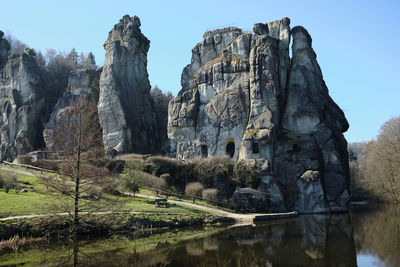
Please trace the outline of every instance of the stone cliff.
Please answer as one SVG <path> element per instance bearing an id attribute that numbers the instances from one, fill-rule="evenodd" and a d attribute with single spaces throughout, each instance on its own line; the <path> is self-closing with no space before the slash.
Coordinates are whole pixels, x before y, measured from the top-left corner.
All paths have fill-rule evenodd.
<path id="1" fill-rule="evenodd" d="M 46 111 L 45 94 L 40 74 L 40 70 L 36 62 L 34 52 L 30 49 L 26 49 L 22 55 L 9 55 L 10 45 L 3 37 L 3 32 L 0 31 L 0 124 L 0 144 L 0 160 L 12 160 L 18 155 L 26 153 L 43 146 L 43 139 L 41 133 L 43 126 L 43 121 L 46 117 L 45 113 Z"/>
<path id="2" fill-rule="evenodd" d="M 46 146 L 51 152 L 56 150 L 54 142 L 54 129 L 58 126 L 60 126 L 61 122 L 66 121 L 66 110 L 70 107 L 71 101 L 83 96 L 95 99 L 97 101 L 99 93 L 99 71 L 91 69 L 82 69 L 73 71 L 69 74 L 68 81 L 68 86 L 67 90 L 64 94 L 58 101 L 55 106 L 53 111 L 50 115 L 49 121 L 47 122 L 43 131 L 43 136 Z"/>
<path id="3" fill-rule="evenodd" d="M 176 144 L 178 157 L 186 159 L 227 155 L 234 160 L 244 160 L 255 166 L 263 178 L 258 190 L 267 194 L 268 210 L 298 210 L 302 212 L 329 212 L 346 211 L 349 198 L 349 177 L 347 145 L 342 133 L 349 127 L 343 112 L 330 97 L 314 52 L 310 35 L 302 26 L 290 29 L 288 17 L 265 24 L 259 23 L 254 25 L 253 33 L 230 27 L 204 33 L 202 41 L 192 49 L 191 63 L 183 69 L 181 81 L 182 89 L 169 105 L 168 135 Z M 292 39 L 292 58 L 289 57 L 289 47 Z"/>
<path id="4" fill-rule="evenodd" d="M 106 52 L 105 60 L 103 69 L 100 79 L 100 92 L 98 108 L 100 122 L 103 132 L 103 140 L 106 150 L 109 152 L 113 151 L 119 153 L 135 152 L 138 153 L 151 153 L 158 150 L 160 137 L 158 132 L 157 119 L 150 93 L 150 84 L 148 79 L 147 66 L 147 53 L 151 42 L 141 33 L 140 27 L 141 23 L 138 17 L 131 17 L 126 15 L 114 27 L 110 32 L 107 40 L 104 45 Z"/>

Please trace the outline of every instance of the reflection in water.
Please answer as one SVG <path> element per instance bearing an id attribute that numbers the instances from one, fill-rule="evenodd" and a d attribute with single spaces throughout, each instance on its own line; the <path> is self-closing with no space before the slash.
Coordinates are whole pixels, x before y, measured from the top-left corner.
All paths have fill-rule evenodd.
<path id="1" fill-rule="evenodd" d="M 358 266 L 372 266 L 374 262 L 381 266 L 400 266 L 400 208 L 391 206 L 387 207 L 381 206 L 379 208 L 360 212 L 354 208 L 350 214 L 334 215 L 303 215 L 296 218 L 272 221 L 254 226 L 246 226 L 221 229 L 194 229 L 187 231 L 182 230 L 151 235 L 146 238 L 135 239 L 122 237 L 94 240 L 84 240 L 79 242 L 79 254 L 78 247 L 52 244 L 48 246 L 34 247 L 14 253 L 0 253 L 0 266 L 18 264 L 54 266 L 65 265 L 73 266 L 75 262 L 79 266 L 239 266 Z"/>
<path id="2" fill-rule="evenodd" d="M 170 251 L 167 263 L 172 266 L 326 266 L 330 265 L 337 266 L 356 266 L 356 258 L 355 247 L 352 235 L 352 228 L 347 215 L 336 216 L 316 215 L 309 215 L 290 220 L 273 222 L 255 227 L 239 227 L 230 229 L 209 237 L 185 244 L 180 244 Z"/>
<path id="3" fill-rule="evenodd" d="M 333 216 L 325 215 L 306 215 L 294 219 L 275 221 L 253 227 L 249 226 L 232 228 L 223 230 L 213 235 L 181 242 L 174 245 L 160 243 L 156 249 L 134 255 L 113 252 L 109 254 L 101 253 L 91 256 L 91 265 L 149 266 L 281 266 L 356 266 L 356 253 L 352 229 L 348 215 Z"/>
<path id="4" fill-rule="evenodd" d="M 374 266 L 400 266 L 400 205 L 378 205 L 376 206 L 353 206 L 351 213 L 351 217 L 354 229 L 354 236 L 358 254 L 362 255 L 359 259 L 364 260 L 367 258 L 371 259 L 377 264 Z M 361 266 L 360 261 L 358 266 Z"/>

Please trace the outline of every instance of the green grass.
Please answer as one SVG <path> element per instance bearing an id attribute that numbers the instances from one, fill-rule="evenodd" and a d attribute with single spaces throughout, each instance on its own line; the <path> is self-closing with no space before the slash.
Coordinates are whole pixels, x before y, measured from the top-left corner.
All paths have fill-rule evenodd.
<path id="1" fill-rule="evenodd" d="M 55 212 L 64 212 L 61 210 L 57 210 L 56 206 L 66 200 L 54 192 L 48 192 L 43 185 L 39 183 L 39 179 L 34 176 L 25 175 L 17 173 L 20 189 L 16 190 L 12 189 L 7 193 L 2 189 L 0 189 L 0 218 L 12 216 L 36 214 L 45 214 Z M 132 198 L 130 197 L 118 197 L 107 195 L 105 195 L 103 200 L 100 201 L 100 204 L 105 204 L 109 200 L 119 204 L 119 209 L 122 211 L 169 215 L 190 214 L 194 214 L 198 215 L 203 214 L 209 214 L 209 212 L 194 208 L 189 207 L 182 205 L 170 204 L 168 208 L 158 207 L 155 205 L 153 200 L 139 197 Z M 0 170 L 0 174 L 4 175 L 10 175 L 9 171 Z M 21 188 L 25 188 L 29 191 L 25 193 L 20 192 Z M 81 201 L 85 203 L 86 199 Z M 102 206 L 107 207 L 107 205 Z"/>
<path id="2" fill-rule="evenodd" d="M 195 201 L 195 205 L 196 204 L 212 208 L 223 210 L 228 212 L 241 214 L 232 209 L 227 208 L 211 204 L 203 200 L 196 199 Z M 160 197 L 165 197 L 164 195 L 160 194 L 158 195 L 153 192 L 153 191 L 146 189 L 140 189 L 139 193 L 141 194 Z M 193 203 L 193 201 L 188 199 L 176 197 L 174 196 L 168 196 L 168 199 L 181 201 L 184 202 L 189 203 Z"/>

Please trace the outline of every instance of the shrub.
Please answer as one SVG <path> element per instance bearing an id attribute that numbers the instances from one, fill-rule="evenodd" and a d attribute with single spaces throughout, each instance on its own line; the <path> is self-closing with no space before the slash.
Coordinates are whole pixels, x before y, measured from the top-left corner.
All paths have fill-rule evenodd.
<path id="1" fill-rule="evenodd" d="M 59 165 L 63 162 L 59 160 L 39 160 L 31 164 L 34 166 L 41 168 L 55 171 L 59 171 Z"/>
<path id="2" fill-rule="evenodd" d="M 32 165 L 32 156 L 26 155 L 18 155 L 17 158 L 17 162 L 20 164 L 28 165 Z"/>
<path id="3" fill-rule="evenodd" d="M 201 182 L 206 188 L 216 187 L 219 182 L 225 180 L 229 180 L 232 175 L 233 168 L 234 164 L 233 164 L 228 157 L 213 157 L 215 158 L 201 159 L 194 160 L 190 163 L 193 170 L 193 177 L 197 180 Z"/>
<path id="4" fill-rule="evenodd" d="M 142 173 L 143 176 L 142 185 L 147 187 L 156 189 L 161 190 L 165 190 L 167 186 L 165 180 L 161 178 L 157 177 L 147 173 Z"/>
<path id="5" fill-rule="evenodd" d="M 229 199 L 233 193 L 236 187 L 236 183 L 232 180 L 233 174 L 234 165 L 229 158 L 230 157 L 216 157 L 208 159 L 200 159 L 192 161 L 193 177 L 199 181 L 207 188 L 214 188 L 218 189 L 219 198 Z"/>
<path id="6" fill-rule="evenodd" d="M 154 157 L 149 157 L 146 162 L 145 171 L 154 175 L 159 176 L 165 173 L 168 173 L 172 175 L 170 176 L 176 175 L 181 167 L 179 163 L 177 160 L 165 157 L 157 156 L 152 156 Z"/>
<path id="7" fill-rule="evenodd" d="M 140 170 L 140 165 L 136 162 L 138 161 L 131 160 L 130 160 L 126 162 L 122 175 L 122 184 L 125 189 L 131 192 L 135 195 L 135 193 L 139 191 L 141 185 L 143 180 L 143 172 L 138 170 L 139 168 Z"/>
<path id="8" fill-rule="evenodd" d="M 107 178 L 107 182 L 101 184 L 102 193 L 104 193 L 118 196 L 122 194 L 121 193 L 118 189 L 117 190 L 119 181 L 118 182 L 117 177 L 112 177 L 108 179 Z"/>
<path id="9" fill-rule="evenodd" d="M 217 201 L 218 201 L 218 190 L 214 188 L 209 188 L 211 189 L 206 189 L 202 191 L 202 198 L 208 202 Z"/>
<path id="10" fill-rule="evenodd" d="M 193 182 L 195 183 L 190 183 L 186 185 L 185 191 L 185 195 L 193 197 L 200 197 L 202 196 L 202 192 L 204 188 L 203 188 L 202 184 L 198 182 Z"/>
<path id="11" fill-rule="evenodd" d="M 237 182 L 240 187 L 246 187 L 257 188 L 261 180 L 261 179 L 257 174 L 255 168 L 249 165 L 245 162 L 243 161 L 239 161 L 235 166 L 233 170 L 233 179 Z"/>
<path id="12" fill-rule="evenodd" d="M 85 190 L 86 194 L 88 195 L 89 199 L 93 200 L 97 200 L 101 198 L 102 194 L 102 188 L 95 186 L 89 185 Z"/>
<path id="13" fill-rule="evenodd" d="M 15 174 L 12 174 L 8 175 L 1 175 L 0 178 L 0 187 L 4 189 L 7 194 L 11 188 L 17 190 L 19 189 L 19 185 L 17 179 L 17 175 Z"/>
<path id="14" fill-rule="evenodd" d="M 186 184 L 190 175 L 190 170 L 186 163 L 178 160 L 165 157 L 158 156 L 154 156 L 148 158 L 144 167 L 144 171 L 154 175 L 160 177 L 164 174 L 169 174 L 169 177 L 164 177 L 166 182 L 169 187 L 174 187 L 179 191 L 183 192 Z"/>

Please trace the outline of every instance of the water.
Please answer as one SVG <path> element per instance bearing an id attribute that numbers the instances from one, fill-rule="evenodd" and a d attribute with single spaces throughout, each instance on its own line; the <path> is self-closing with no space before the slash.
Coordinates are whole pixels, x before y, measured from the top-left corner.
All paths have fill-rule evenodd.
<path id="1" fill-rule="evenodd" d="M 137 238 L 133 236 L 81 241 L 75 246 L 71 244 L 59 244 L 55 243 L 35 245 L 15 252 L 0 252 L 0 266 L 25 264 L 35 266 L 50 266 L 71 265 L 75 264 L 85 266 L 242 266 L 400 266 L 400 206 L 382 206 L 353 206 L 350 214 L 334 215 L 305 215 L 290 219 L 272 221 L 251 226 L 215 228 L 189 229 L 152 234 L 147 237 Z"/>

